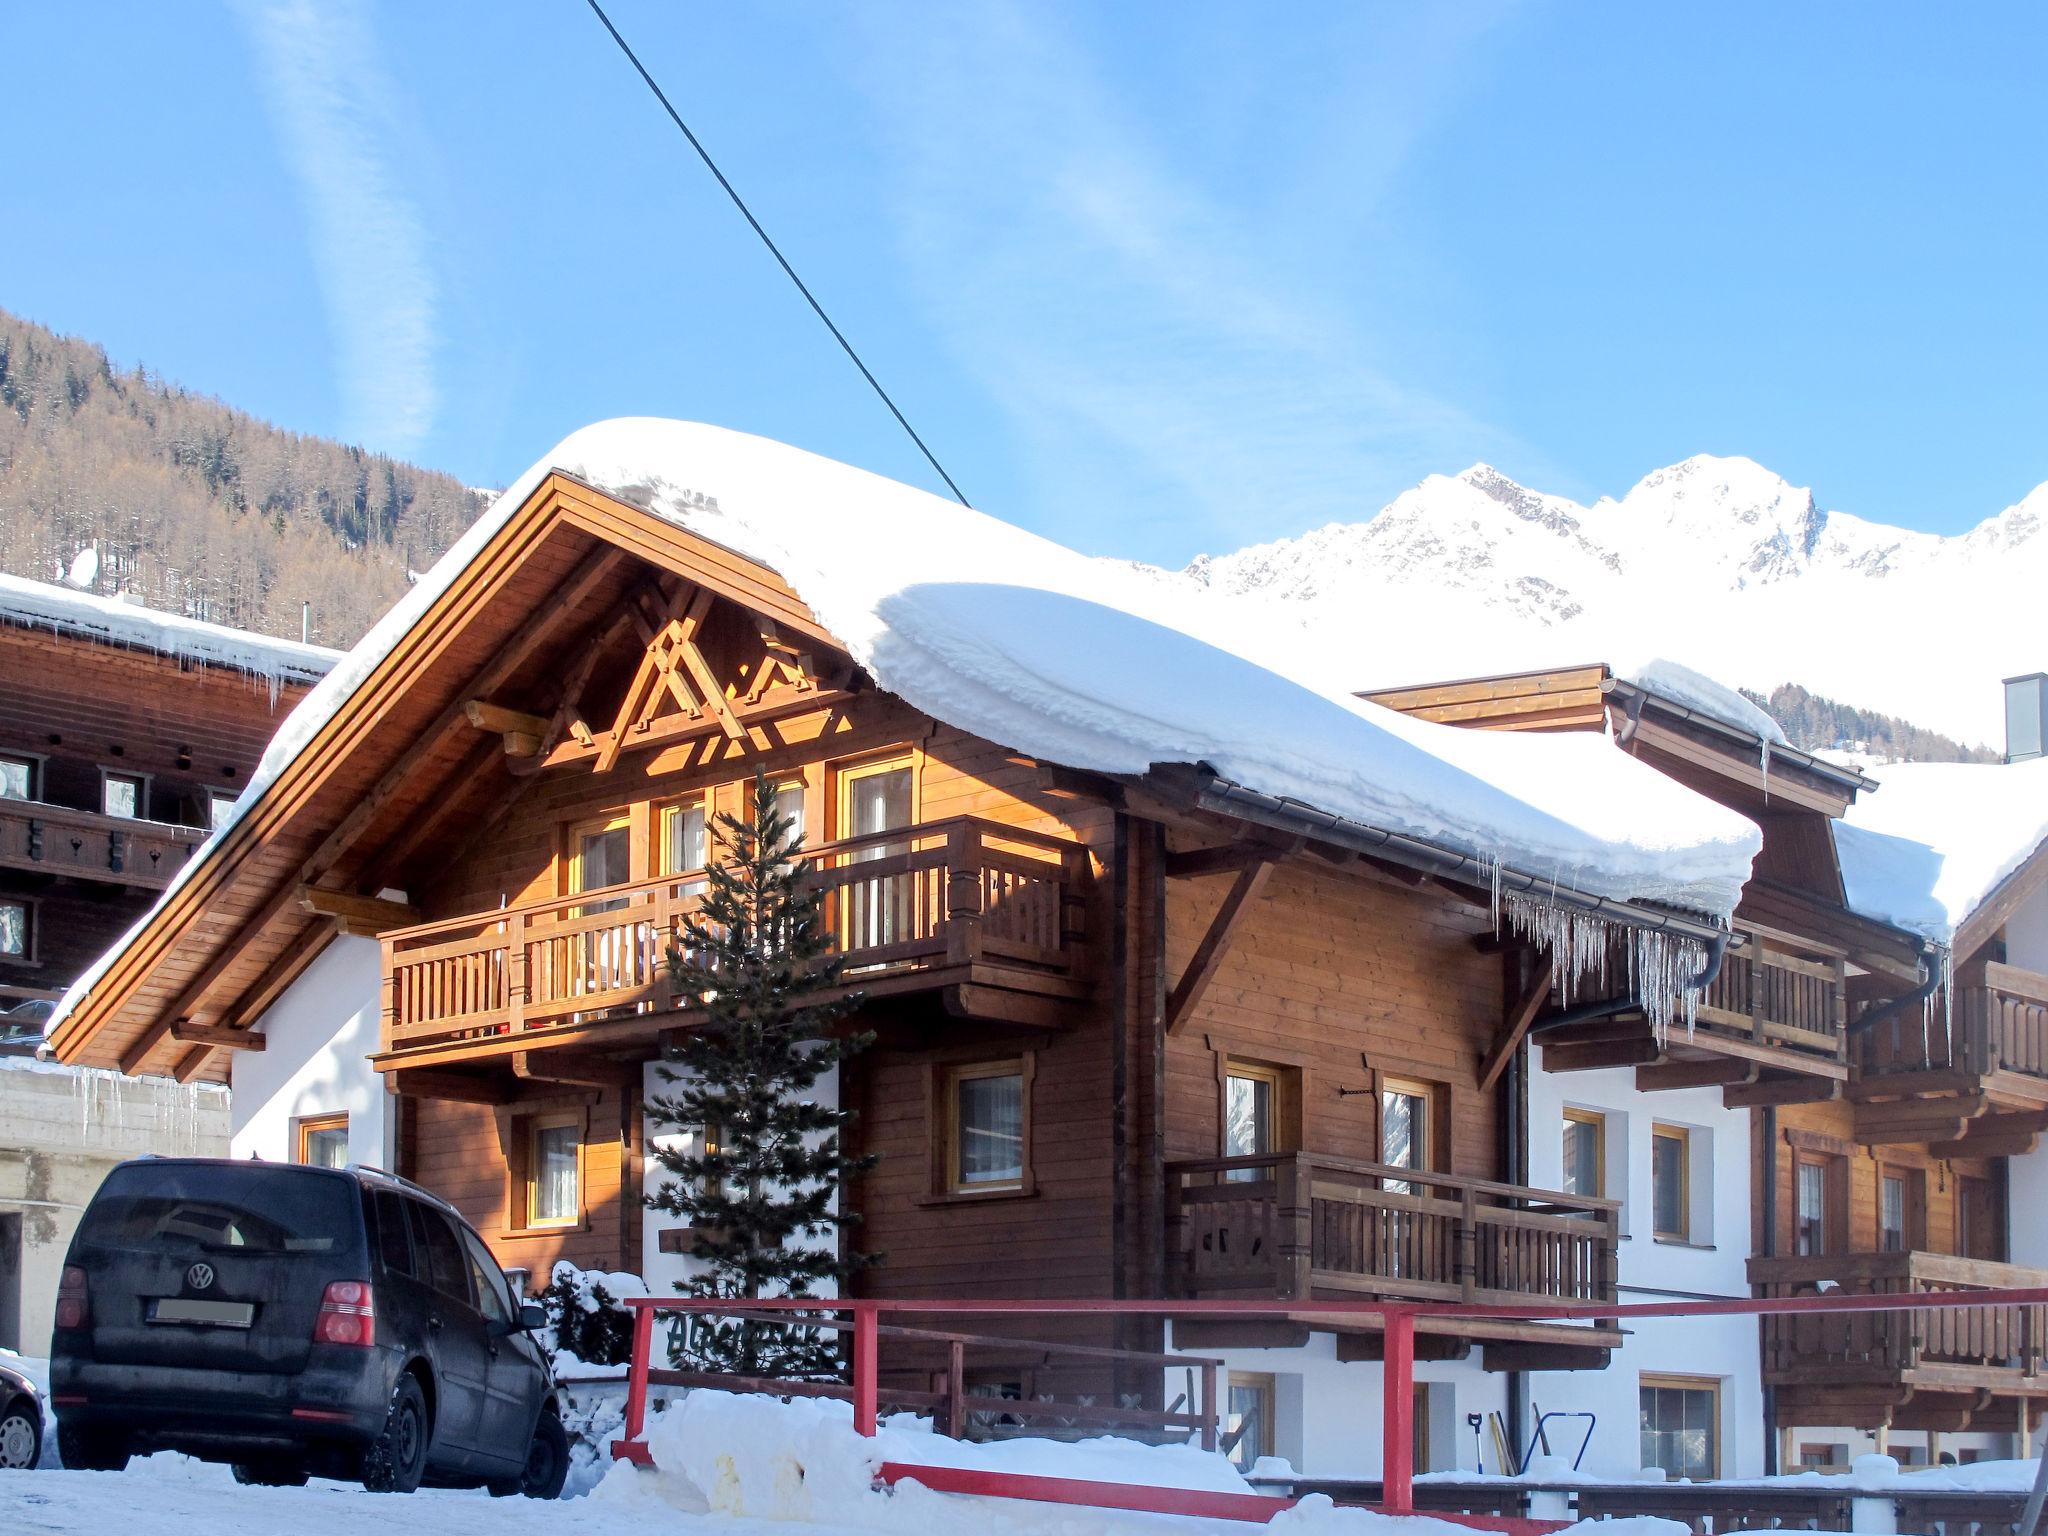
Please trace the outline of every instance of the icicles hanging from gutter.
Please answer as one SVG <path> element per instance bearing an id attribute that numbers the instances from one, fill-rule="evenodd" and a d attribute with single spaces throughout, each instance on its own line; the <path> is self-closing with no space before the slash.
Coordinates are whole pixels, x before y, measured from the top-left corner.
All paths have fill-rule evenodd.
<path id="1" fill-rule="evenodd" d="M 1536 894 L 1501 890 L 1497 880 L 1493 892 L 1495 931 L 1504 931 L 1545 949 L 1554 959 L 1560 992 L 1569 1007 L 1573 985 L 1587 982 L 1609 995 L 1625 994 L 1638 1000 L 1658 1041 L 1662 1043 L 1673 1023 L 1681 1021 L 1688 1034 L 1694 1028 L 1702 978 L 1709 959 L 1708 948 L 1695 939 L 1610 920 L 1585 910 L 1553 903 Z M 1624 975 L 1614 976 L 1618 956 Z"/>

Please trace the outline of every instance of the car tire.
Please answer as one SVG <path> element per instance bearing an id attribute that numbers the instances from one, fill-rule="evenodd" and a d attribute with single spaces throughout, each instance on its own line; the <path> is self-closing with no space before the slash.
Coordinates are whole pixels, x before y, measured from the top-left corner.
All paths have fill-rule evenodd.
<path id="1" fill-rule="evenodd" d="M 521 1496 L 552 1500 L 560 1497 L 569 1470 L 569 1446 L 567 1436 L 558 1416 L 552 1412 L 542 1412 L 529 1448 L 526 1466 L 519 1478 L 491 1481 L 486 1487 L 493 1497 Z"/>
<path id="2" fill-rule="evenodd" d="M 369 1492 L 411 1493 L 417 1489 L 425 1472 L 430 1430 L 424 1396 L 417 1380 L 409 1373 L 399 1377 L 383 1429 L 363 1454 L 361 1481 Z"/>
<path id="3" fill-rule="evenodd" d="M 232 1467 L 233 1477 L 237 1484 L 248 1486 L 287 1487 L 304 1487 L 309 1480 L 309 1474 L 304 1467 L 291 1462 L 237 1462 Z"/>
<path id="4" fill-rule="evenodd" d="M 66 1470 L 117 1472 L 124 1470 L 130 1459 L 130 1452 L 124 1437 L 104 1430 L 75 1428 L 60 1421 L 58 1433 L 59 1455 Z"/>
<path id="5" fill-rule="evenodd" d="M 35 1468 L 40 1458 L 42 1439 L 41 1415 L 38 1405 L 31 1401 L 17 1400 L 0 1413 L 0 1470 L 29 1470 Z"/>

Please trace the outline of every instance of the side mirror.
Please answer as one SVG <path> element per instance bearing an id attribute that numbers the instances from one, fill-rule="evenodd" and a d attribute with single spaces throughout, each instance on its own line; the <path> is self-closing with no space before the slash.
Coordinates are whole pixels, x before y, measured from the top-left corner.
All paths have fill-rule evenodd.
<path id="1" fill-rule="evenodd" d="M 520 1332 L 533 1332 L 545 1327 L 548 1320 L 545 1307 L 537 1302 L 529 1300 L 520 1302 L 518 1315 Z"/>

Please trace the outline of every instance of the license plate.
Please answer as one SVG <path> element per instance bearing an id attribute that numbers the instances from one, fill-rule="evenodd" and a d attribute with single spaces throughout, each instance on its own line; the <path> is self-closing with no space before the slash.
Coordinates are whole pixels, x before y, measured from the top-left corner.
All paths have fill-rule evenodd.
<path id="1" fill-rule="evenodd" d="M 252 1326 L 254 1307 L 252 1303 L 167 1298 L 158 1300 L 153 1305 L 150 1319 L 153 1323 L 206 1325 L 246 1329 Z"/>

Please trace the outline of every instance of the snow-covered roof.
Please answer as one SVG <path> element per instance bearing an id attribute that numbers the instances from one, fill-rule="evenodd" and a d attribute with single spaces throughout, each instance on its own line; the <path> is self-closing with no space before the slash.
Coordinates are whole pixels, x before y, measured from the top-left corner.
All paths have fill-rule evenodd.
<path id="1" fill-rule="evenodd" d="M 204 664 L 229 668 L 274 682 L 314 683 L 327 674 L 341 657 L 341 652 L 159 611 L 134 603 L 0 573 L 0 620 Z"/>
<path id="2" fill-rule="evenodd" d="M 1836 841 L 1850 909 L 1945 944 L 1997 887 L 2048 840 L 2048 758 L 2008 765 L 1947 763 L 1897 764 L 1874 770 L 1879 792 L 1860 798 L 1836 828 Z"/>
<path id="3" fill-rule="evenodd" d="M 1471 732 L 1419 721 L 1364 701 L 1289 629 L 1276 635 L 1238 601 L 1119 562 L 1091 559 L 1003 521 L 896 482 L 762 438 L 700 424 L 628 417 L 577 431 L 534 463 L 299 705 L 276 736 L 234 812 L 241 817 L 553 471 L 561 471 L 776 570 L 882 688 L 946 723 L 1047 761 L 1102 773 L 1141 774 L 1156 763 L 1205 764 L 1231 782 L 1377 829 L 1400 833 L 1530 875 L 1563 892 L 1676 907 L 1726 922 L 1762 841 L 1756 825 L 1617 752 L 1600 736 Z M 126 943 L 125 939 L 66 995 L 52 1033 Z M 180 872 L 165 900 L 206 861 L 204 847 Z"/>
<path id="4" fill-rule="evenodd" d="M 1618 664 L 1611 667 L 1617 677 L 1648 692 L 1709 717 L 1775 747 L 1788 747 L 1789 741 L 1778 721 L 1741 693 L 1686 665 L 1661 657 L 1649 657 L 1632 664 Z"/>

